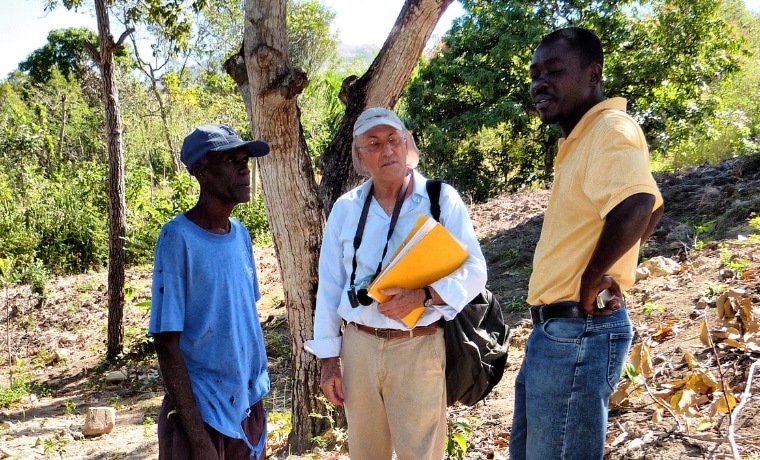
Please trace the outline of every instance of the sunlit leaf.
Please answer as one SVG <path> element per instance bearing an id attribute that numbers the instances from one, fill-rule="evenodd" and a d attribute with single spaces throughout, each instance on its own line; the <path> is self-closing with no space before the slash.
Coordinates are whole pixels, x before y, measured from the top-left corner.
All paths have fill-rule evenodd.
<path id="1" fill-rule="evenodd" d="M 709 336 L 709 332 L 707 324 L 706 319 L 703 319 L 700 324 L 700 339 L 703 344 L 704 345 L 708 347 L 711 346 L 711 341 Z"/>
<path id="2" fill-rule="evenodd" d="M 630 354 L 630 360 L 636 370 L 645 378 L 651 378 L 653 374 L 653 368 L 650 357 L 650 348 L 647 344 L 639 343 L 632 347 Z"/>
<path id="3" fill-rule="evenodd" d="M 671 399 L 670 405 L 673 410 L 677 413 L 683 414 L 687 414 L 691 412 L 690 408 L 693 403 L 694 396 L 695 396 L 694 392 L 688 389 L 677 391 Z"/>
<path id="4" fill-rule="evenodd" d="M 726 329 L 726 334 L 727 334 L 726 338 L 736 340 L 740 339 L 742 335 L 740 331 L 733 327 L 731 327 Z"/>
<path id="5" fill-rule="evenodd" d="M 733 339 L 730 338 L 725 340 L 721 343 L 727 346 L 739 349 L 743 349 L 745 348 L 745 344 Z"/>
<path id="6" fill-rule="evenodd" d="M 711 429 L 713 425 L 709 418 L 702 418 L 704 419 L 700 419 L 695 428 L 696 428 L 697 431 L 703 431 Z"/>
<path id="7" fill-rule="evenodd" d="M 719 412 L 724 413 L 729 413 L 735 407 L 737 402 L 735 397 L 731 394 L 730 390 L 726 389 L 726 391 L 722 393 L 716 392 L 718 398 L 716 402 L 716 407 Z"/>
<path id="8" fill-rule="evenodd" d="M 658 329 L 652 337 L 655 340 L 662 340 L 668 335 L 672 333 L 672 328 L 665 326 Z"/>
<path id="9" fill-rule="evenodd" d="M 687 351 L 684 354 L 684 358 L 688 366 L 692 369 L 699 365 L 697 360 L 691 352 Z"/>

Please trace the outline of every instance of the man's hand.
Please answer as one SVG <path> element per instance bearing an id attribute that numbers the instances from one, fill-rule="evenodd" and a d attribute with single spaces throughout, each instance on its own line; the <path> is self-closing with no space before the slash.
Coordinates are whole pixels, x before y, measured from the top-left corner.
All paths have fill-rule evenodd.
<path id="1" fill-rule="evenodd" d="M 623 299 L 621 290 L 619 284 L 611 276 L 605 275 L 598 279 L 596 283 L 587 282 L 586 285 L 581 285 L 580 305 L 588 314 L 596 316 L 606 316 L 623 307 Z M 603 309 L 598 308 L 597 301 L 597 297 L 603 289 L 608 289 L 614 296 L 614 298 L 606 302 Z"/>
<path id="2" fill-rule="evenodd" d="M 392 288 L 387 288 L 380 291 L 382 294 L 392 296 L 392 299 L 387 302 L 378 305 L 378 311 L 382 314 L 392 319 L 400 320 L 407 316 L 411 311 L 418 307 L 422 307 L 425 299 L 425 294 L 423 289 L 408 289 L 397 287 Z M 435 304 L 436 296 L 435 291 L 431 290 Z"/>
<path id="3" fill-rule="evenodd" d="M 322 367 L 320 385 L 323 392 L 328 401 L 337 405 L 342 406 L 344 402 L 344 395 L 342 387 L 342 376 L 340 366 L 340 362 L 338 357 L 331 358 L 325 358 L 321 360 Z"/>

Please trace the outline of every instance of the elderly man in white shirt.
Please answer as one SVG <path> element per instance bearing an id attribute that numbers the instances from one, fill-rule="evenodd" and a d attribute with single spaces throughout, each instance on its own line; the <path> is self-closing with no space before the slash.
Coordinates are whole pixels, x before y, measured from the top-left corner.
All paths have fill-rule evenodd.
<path id="1" fill-rule="evenodd" d="M 329 215 L 321 248 L 314 339 L 307 342 L 304 348 L 322 360 L 321 388 L 329 401 L 345 407 L 348 424 L 348 444 L 352 459 L 391 459 L 394 451 L 400 460 L 443 459 L 445 452 L 446 419 L 445 356 L 442 321 L 451 319 L 486 286 L 486 264 L 465 205 L 454 187 L 443 184 L 440 197 L 440 223 L 465 246 L 469 257 L 452 273 L 420 289 L 391 288 L 382 291 L 392 299 L 380 304 L 366 295 L 366 287 L 403 241 L 420 215 L 431 216 L 431 203 L 426 190 L 426 178 L 416 171 L 419 154 L 410 133 L 395 113 L 385 108 L 375 107 L 364 111 L 355 122 L 353 156 L 356 171 L 371 178 L 338 199 Z M 412 329 L 400 320 L 420 306 L 426 306 L 423 314 Z"/>

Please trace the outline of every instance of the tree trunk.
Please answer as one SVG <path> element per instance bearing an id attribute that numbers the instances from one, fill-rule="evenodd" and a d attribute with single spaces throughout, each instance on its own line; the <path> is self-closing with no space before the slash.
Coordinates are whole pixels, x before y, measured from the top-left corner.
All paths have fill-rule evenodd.
<path id="1" fill-rule="evenodd" d="M 247 0 L 246 5 L 246 22 L 243 55 L 246 72 L 242 76 L 231 60 L 226 66 L 242 91 L 249 92 L 244 96 L 251 119 L 252 136 L 268 141 L 272 152 L 258 161 L 263 192 L 281 272 L 289 325 L 292 354 L 291 365 L 293 386 L 292 407 L 292 430 L 288 441 L 293 452 L 303 452 L 312 446 L 311 438 L 327 429 L 325 420 L 308 416 L 313 412 L 322 412 L 324 408 L 317 398 L 321 393 L 319 386 L 319 368 L 317 360 L 303 349 L 303 343 L 313 337 L 313 321 L 318 275 L 318 258 L 324 226 L 323 211 L 300 123 L 296 99 L 308 82 L 302 70 L 290 68 L 287 45 L 285 0 L 259 1 Z"/>
<path id="2" fill-rule="evenodd" d="M 95 6 L 99 38 L 99 47 L 96 61 L 101 73 L 105 111 L 106 132 L 109 163 L 109 252 L 108 275 L 108 332 L 107 359 L 113 359 L 122 353 L 124 332 L 123 325 L 125 269 L 126 252 L 124 246 L 126 219 L 124 164 L 121 121 L 118 89 L 116 83 L 115 68 L 112 55 L 118 48 L 125 35 L 124 34 L 118 44 L 114 42 L 111 34 L 106 0 L 95 0 Z"/>
<path id="3" fill-rule="evenodd" d="M 313 337 L 313 324 L 318 275 L 318 261 L 324 224 L 322 195 L 330 208 L 339 195 L 358 179 L 352 172 L 350 151 L 353 123 L 364 108 L 370 105 L 394 107 L 438 20 L 452 0 L 407 0 L 385 45 L 365 76 L 346 89 L 347 110 L 337 135 L 331 144 L 325 162 L 325 171 L 329 176 L 322 179 L 322 194 L 318 190 L 301 127 L 296 99 L 308 82 L 302 70 L 290 68 L 286 30 L 286 0 L 246 0 L 245 35 L 243 49 L 225 63 L 225 68 L 238 85 L 251 120 L 252 135 L 270 143 L 272 153 L 258 160 L 264 197 L 280 268 L 291 337 L 293 394 L 292 399 L 292 429 L 289 439 L 289 451 L 296 454 L 312 448 L 312 437 L 320 435 L 329 427 L 328 420 L 309 416 L 312 412 L 325 414 L 326 409 L 317 397 L 322 394 L 319 386 L 320 370 L 318 360 L 303 350 L 303 343 Z"/>
<path id="4" fill-rule="evenodd" d="M 344 80 L 340 95 L 347 106 L 346 112 L 334 138 L 323 155 L 323 176 L 320 183 L 320 192 L 327 216 L 337 198 L 359 182 L 352 165 L 351 150 L 354 123 L 359 114 L 367 107 L 378 106 L 393 108 L 400 97 L 438 21 L 453 0 L 406 0 L 395 24 L 378 55 L 368 70 L 361 78 L 351 77 Z"/>
<path id="5" fill-rule="evenodd" d="M 65 131 L 67 120 L 66 93 L 61 95 L 61 126 L 59 134 L 57 158 L 50 158 L 48 166 L 48 173 L 49 177 L 53 177 L 53 173 L 58 163 L 60 163 L 63 157 L 63 150 L 65 138 Z"/>

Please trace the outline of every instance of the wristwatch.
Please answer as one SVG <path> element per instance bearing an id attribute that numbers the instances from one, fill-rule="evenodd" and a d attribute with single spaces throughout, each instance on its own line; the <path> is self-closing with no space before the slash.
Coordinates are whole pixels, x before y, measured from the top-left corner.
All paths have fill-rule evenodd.
<path id="1" fill-rule="evenodd" d="M 433 305 L 433 299 L 430 287 L 426 286 L 425 288 L 424 286 L 425 299 L 423 305 L 427 308 Z"/>

